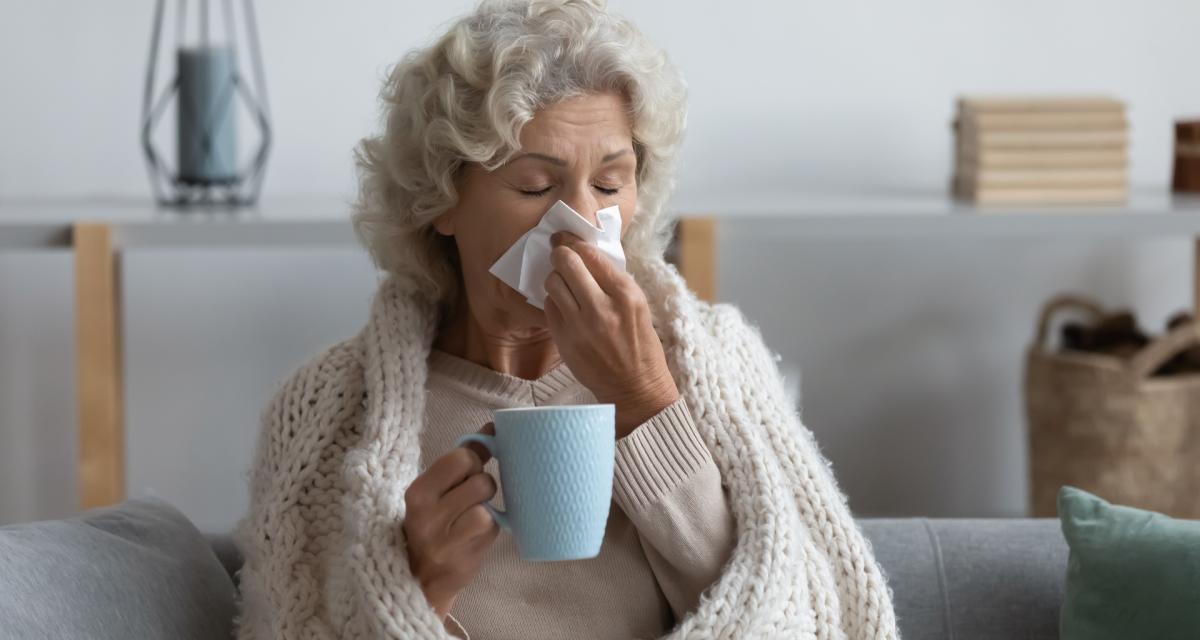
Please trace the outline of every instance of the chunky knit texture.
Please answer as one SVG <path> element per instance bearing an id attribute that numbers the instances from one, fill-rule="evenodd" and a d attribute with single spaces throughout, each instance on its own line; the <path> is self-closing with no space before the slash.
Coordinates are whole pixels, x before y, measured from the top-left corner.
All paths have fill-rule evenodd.
<path id="1" fill-rule="evenodd" d="M 451 638 L 409 570 L 401 525 L 405 516 L 404 491 L 418 473 L 427 359 L 436 331 L 436 306 L 409 281 L 392 276 L 381 284 L 364 331 L 354 338 L 333 347 L 296 372 L 277 393 L 265 413 L 252 473 L 250 509 L 234 533 L 246 561 L 239 575 L 243 596 L 238 638 Z M 673 376 L 729 490 L 738 540 L 724 572 L 666 638 L 898 638 L 890 592 L 869 546 L 852 517 L 829 465 L 786 397 L 775 360 L 757 331 L 734 306 L 697 301 L 673 267 L 660 260 L 628 266 L 646 295 Z"/>

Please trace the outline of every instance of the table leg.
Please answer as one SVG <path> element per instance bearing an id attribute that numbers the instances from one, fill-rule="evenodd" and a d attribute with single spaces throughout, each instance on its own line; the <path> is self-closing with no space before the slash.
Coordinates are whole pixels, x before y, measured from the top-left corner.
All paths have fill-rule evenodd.
<path id="1" fill-rule="evenodd" d="M 76 223 L 73 228 L 75 284 L 77 406 L 78 414 L 78 490 L 80 509 L 86 509 L 115 503 L 124 499 L 124 442 L 122 421 L 121 334 L 119 303 L 119 282 L 110 226 L 102 223 Z"/>
<path id="2" fill-rule="evenodd" d="M 685 217 L 678 220 L 678 230 L 679 270 L 685 281 L 701 301 L 716 302 L 716 219 L 711 217 Z"/>

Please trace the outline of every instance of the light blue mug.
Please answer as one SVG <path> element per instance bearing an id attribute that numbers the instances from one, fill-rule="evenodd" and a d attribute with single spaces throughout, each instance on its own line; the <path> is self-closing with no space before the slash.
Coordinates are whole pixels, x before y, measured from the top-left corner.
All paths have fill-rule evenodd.
<path id="1" fill-rule="evenodd" d="M 474 441 L 484 445 L 498 461 L 506 510 L 501 512 L 487 502 L 483 503 L 503 529 L 512 533 L 522 559 L 537 561 L 570 560 L 593 558 L 599 554 L 607 523 L 611 502 L 615 448 L 615 407 L 611 404 L 590 404 L 499 409 L 494 412 L 495 436 L 474 433 L 461 436 L 454 446 Z"/>

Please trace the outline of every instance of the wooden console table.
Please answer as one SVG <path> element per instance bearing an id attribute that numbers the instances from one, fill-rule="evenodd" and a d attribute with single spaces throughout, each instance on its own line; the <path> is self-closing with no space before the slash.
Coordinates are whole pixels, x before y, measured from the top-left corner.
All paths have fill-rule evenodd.
<path id="1" fill-rule="evenodd" d="M 123 249 L 142 247 L 261 247 L 356 246 L 348 218 L 349 204 L 336 199 L 268 200 L 255 209 L 232 212 L 219 208 L 195 209 L 185 213 L 159 209 L 144 201 L 0 201 L 0 250 L 70 250 L 74 252 L 79 460 L 78 489 L 81 510 L 113 503 L 125 498 L 120 253 Z M 690 212 L 679 219 L 676 241 L 667 254 L 700 297 L 715 300 L 717 229 L 723 238 L 752 240 L 767 237 L 795 240 L 842 238 L 1001 238 L 1005 237 L 1122 238 L 1178 236 L 1200 238 L 1200 198 L 1172 196 L 1162 191 L 1135 191 L 1129 202 L 1121 206 L 1005 209 L 975 209 L 932 191 L 884 190 L 870 192 L 833 194 L 805 193 L 725 203 L 706 201 L 701 205 L 677 204 L 675 210 Z M 1200 239 L 1191 268 L 1195 290 L 1194 304 L 1200 317 Z"/>

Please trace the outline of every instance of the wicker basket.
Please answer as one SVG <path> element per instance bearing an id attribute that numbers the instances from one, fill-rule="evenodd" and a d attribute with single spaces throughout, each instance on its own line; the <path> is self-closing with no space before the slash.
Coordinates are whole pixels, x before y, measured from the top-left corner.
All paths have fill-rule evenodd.
<path id="1" fill-rule="evenodd" d="M 1034 342 L 1028 350 L 1024 385 L 1026 410 L 1029 429 L 1032 510 L 1035 517 L 1055 517 L 1058 488 L 1068 484 L 1090 491 L 1112 502 L 1158 511 L 1177 517 L 1200 518 L 1200 374 L 1151 377 L 1160 366 L 1182 350 L 1200 344 L 1200 331 L 1195 324 L 1185 324 L 1152 341 L 1129 359 L 1095 353 L 1051 350 L 1047 343 L 1051 320 L 1062 311 L 1076 311 L 1096 320 L 1104 314 L 1098 305 L 1083 299 L 1065 296 L 1050 301 L 1041 313 Z"/>

